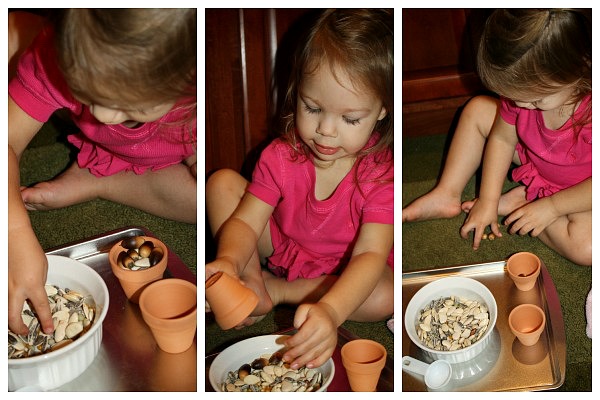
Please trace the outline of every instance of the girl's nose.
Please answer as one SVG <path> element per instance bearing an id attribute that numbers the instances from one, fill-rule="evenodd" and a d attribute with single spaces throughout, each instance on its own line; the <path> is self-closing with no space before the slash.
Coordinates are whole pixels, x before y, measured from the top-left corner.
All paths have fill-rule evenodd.
<path id="1" fill-rule="evenodd" d="M 97 105 L 90 105 L 90 111 L 99 122 L 106 124 L 120 124 L 128 119 L 127 115 L 122 111 L 101 106 Z"/>
<path id="2" fill-rule="evenodd" d="M 521 108 L 532 109 L 536 108 L 535 107 L 533 103 L 529 102 L 515 102 L 516 105 Z"/>
<path id="3" fill-rule="evenodd" d="M 319 134 L 323 136 L 331 136 L 335 137 L 336 135 L 335 124 L 331 121 L 326 118 L 321 118 L 319 121 L 316 131 Z"/>

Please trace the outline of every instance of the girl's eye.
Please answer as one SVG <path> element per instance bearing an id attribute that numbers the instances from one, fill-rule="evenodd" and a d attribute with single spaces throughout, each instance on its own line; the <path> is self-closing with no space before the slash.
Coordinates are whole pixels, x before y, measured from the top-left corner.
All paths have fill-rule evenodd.
<path id="1" fill-rule="evenodd" d="M 315 114 L 320 112 L 321 110 L 318 108 L 312 108 L 310 107 L 306 104 L 304 104 L 305 111 L 309 113 L 310 114 Z"/>
<path id="2" fill-rule="evenodd" d="M 358 125 L 360 123 L 360 119 L 352 119 L 347 117 L 343 117 L 343 118 L 345 122 L 346 123 L 353 126 Z"/>

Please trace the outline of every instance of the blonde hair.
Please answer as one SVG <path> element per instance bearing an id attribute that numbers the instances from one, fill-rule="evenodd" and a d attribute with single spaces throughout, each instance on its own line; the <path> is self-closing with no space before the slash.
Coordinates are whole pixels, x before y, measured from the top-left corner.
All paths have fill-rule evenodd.
<path id="1" fill-rule="evenodd" d="M 378 143 L 367 151 L 374 152 L 393 147 L 393 11 L 381 9 L 333 9 L 324 12 L 309 31 L 303 45 L 299 47 L 296 53 L 283 107 L 284 136 L 295 148 L 298 142 L 295 131 L 295 115 L 299 88 L 305 76 L 315 71 L 322 63 L 327 62 L 333 72 L 339 67 L 346 72 L 355 85 L 370 91 L 373 95 L 381 100 L 387 114 L 383 119 L 377 122 L 375 129 L 380 135 Z M 304 155 L 310 151 L 302 144 Z"/>
<path id="2" fill-rule="evenodd" d="M 56 16 L 56 42 L 59 66 L 72 93 L 77 99 L 93 102 L 103 99 L 114 99 L 116 93 L 120 102 L 129 103 L 156 103 L 177 102 L 178 106 L 186 109 L 190 120 L 196 117 L 196 9 L 65 9 Z"/>
<path id="3" fill-rule="evenodd" d="M 591 62 L 592 58 L 591 35 L 591 19 L 582 12 L 570 9 L 516 9 L 512 10 L 498 9 L 487 20 L 479 48 L 478 57 L 478 73 L 485 86 L 496 93 L 509 98 L 517 94 L 548 95 L 567 85 L 575 85 L 574 97 L 571 102 L 576 103 L 591 92 Z M 591 106 L 586 114 L 584 123 L 591 119 Z"/>

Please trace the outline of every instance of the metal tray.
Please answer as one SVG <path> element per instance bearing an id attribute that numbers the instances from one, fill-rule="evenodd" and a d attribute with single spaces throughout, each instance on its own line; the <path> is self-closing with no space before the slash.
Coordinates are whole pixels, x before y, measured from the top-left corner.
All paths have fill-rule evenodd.
<path id="1" fill-rule="evenodd" d="M 103 335 L 101 348 L 91 365 L 79 376 L 72 381 L 60 387 L 55 391 L 197 391 L 197 361 L 196 336 L 191 348 L 181 354 L 169 354 L 159 349 L 149 329 L 143 320 L 138 305 L 128 301 L 117 279 L 112 273 L 108 259 L 108 252 L 112 245 L 126 237 L 140 235 L 157 237 L 143 227 L 127 227 L 76 242 L 50 249 L 45 253 L 70 257 L 90 266 L 104 279 L 109 291 L 110 300 L 109 309 L 103 325 Z M 168 267 L 163 276 L 184 279 L 196 284 L 196 277 L 186 265 L 169 249 Z"/>
<path id="2" fill-rule="evenodd" d="M 347 342 L 358 338 L 358 337 L 342 327 L 338 327 L 338 342 L 336 348 L 332 357 L 335 365 L 335 375 L 330 385 L 327 389 L 328 392 L 349 392 L 351 391 L 347 376 L 341 360 L 341 347 Z M 394 369 L 393 360 L 388 356 L 377 386 L 377 392 L 394 392 L 394 376 L 393 371 Z M 209 367 L 220 352 L 216 352 L 205 357 L 205 388 L 206 392 L 214 392 L 209 380 Z M 274 333 L 276 334 L 289 335 L 296 332 L 295 328 L 290 328 Z"/>
<path id="3" fill-rule="evenodd" d="M 490 345 L 479 355 L 472 360 L 463 363 L 453 364 L 453 379 L 451 388 L 456 391 L 538 391 L 559 388 L 564 383 L 566 364 L 566 344 L 564 324 L 560 303 L 555 287 L 546 267 L 543 263 L 541 273 L 533 289 L 526 292 L 518 291 L 505 271 L 505 261 L 452 267 L 402 273 L 402 297 L 403 301 L 402 324 L 408 303 L 414 294 L 424 285 L 439 278 L 449 276 L 462 276 L 475 279 L 486 285 L 495 297 L 498 308 L 497 320 Z M 508 327 L 508 316 L 513 307 L 523 303 L 535 303 L 545 310 L 547 322 L 545 330 L 536 346 L 527 347 L 520 344 Z M 409 339 L 405 329 L 402 329 L 402 355 L 409 355 L 426 362 L 434 361 Z M 427 391 L 422 377 L 402 371 L 403 391 Z"/>

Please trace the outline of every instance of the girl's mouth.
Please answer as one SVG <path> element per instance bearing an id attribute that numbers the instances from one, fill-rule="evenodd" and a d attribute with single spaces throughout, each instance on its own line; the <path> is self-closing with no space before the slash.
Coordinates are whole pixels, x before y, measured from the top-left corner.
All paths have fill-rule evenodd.
<path id="1" fill-rule="evenodd" d="M 320 153 L 324 155 L 332 155 L 338 152 L 339 148 L 340 147 L 333 147 L 323 146 L 316 143 L 315 144 L 315 149 Z"/>

